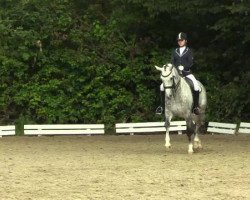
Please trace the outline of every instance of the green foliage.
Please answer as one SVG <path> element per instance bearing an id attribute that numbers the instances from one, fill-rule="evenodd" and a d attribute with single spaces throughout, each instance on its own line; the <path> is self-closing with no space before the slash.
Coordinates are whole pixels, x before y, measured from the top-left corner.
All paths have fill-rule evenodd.
<path id="1" fill-rule="evenodd" d="M 98 0 L 93 1 L 67 0 L 40 1 L 36 0 L 10 1 L 0 1 L 0 103 L 1 123 L 14 123 L 21 124 L 25 121 L 37 123 L 107 123 L 110 127 L 116 122 L 158 120 L 153 113 L 159 101 L 158 97 L 160 80 L 158 74 L 153 68 L 155 64 L 160 65 L 170 61 L 170 51 L 175 45 L 176 34 L 180 31 L 184 31 L 188 33 L 191 45 L 195 52 L 196 65 L 193 67 L 196 75 L 205 85 L 208 91 L 209 104 L 208 111 L 208 119 L 215 120 L 232 121 L 249 120 L 249 66 L 248 47 L 250 39 L 249 24 L 249 6 L 246 1 L 202 1 L 194 0 L 186 2 L 181 1 L 115 0 L 104 1 Z"/>

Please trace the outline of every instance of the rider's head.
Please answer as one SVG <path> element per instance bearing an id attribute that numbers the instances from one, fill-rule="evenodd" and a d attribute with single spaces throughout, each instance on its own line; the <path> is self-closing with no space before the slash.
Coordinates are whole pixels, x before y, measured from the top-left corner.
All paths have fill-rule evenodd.
<path id="1" fill-rule="evenodd" d="M 187 42 L 187 37 L 186 33 L 180 32 L 177 36 L 177 41 L 179 46 L 181 47 L 186 46 Z"/>

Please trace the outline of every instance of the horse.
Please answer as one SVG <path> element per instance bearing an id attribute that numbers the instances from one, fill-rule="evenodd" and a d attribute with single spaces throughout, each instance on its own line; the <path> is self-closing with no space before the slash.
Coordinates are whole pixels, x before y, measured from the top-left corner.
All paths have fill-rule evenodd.
<path id="1" fill-rule="evenodd" d="M 184 118 L 186 122 L 187 126 L 187 131 L 186 131 L 189 143 L 188 148 L 188 153 L 191 154 L 194 152 L 194 149 L 202 149 L 201 141 L 198 135 L 201 127 L 204 123 L 205 119 L 205 111 L 207 103 L 207 99 L 205 87 L 199 82 L 200 91 L 199 96 L 199 100 L 200 114 L 196 115 L 192 113 L 193 101 L 192 89 L 184 77 L 181 76 L 181 72 L 176 67 L 171 64 L 167 64 L 162 67 L 155 66 L 155 68 L 161 72 L 161 80 L 162 80 L 165 92 L 165 126 L 166 130 L 165 143 L 166 148 L 168 149 L 171 147 L 169 133 L 170 122 L 173 117 L 177 117 Z M 194 133 L 193 144 L 192 141 L 192 136 Z"/>

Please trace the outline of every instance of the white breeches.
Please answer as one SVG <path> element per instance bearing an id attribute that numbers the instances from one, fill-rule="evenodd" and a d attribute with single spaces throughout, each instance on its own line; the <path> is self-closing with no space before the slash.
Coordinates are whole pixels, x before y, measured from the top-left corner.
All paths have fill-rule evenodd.
<path id="1" fill-rule="evenodd" d="M 196 91 L 200 91 L 201 89 L 199 85 L 197 80 L 196 79 L 193 74 L 188 74 L 190 75 L 185 76 L 192 81 L 194 86 L 194 90 Z"/>

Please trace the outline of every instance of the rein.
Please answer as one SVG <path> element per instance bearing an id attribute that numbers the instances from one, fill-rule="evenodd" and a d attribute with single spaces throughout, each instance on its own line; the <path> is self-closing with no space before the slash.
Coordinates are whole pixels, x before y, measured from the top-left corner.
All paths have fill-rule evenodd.
<path id="1" fill-rule="evenodd" d="M 168 75 L 162 75 L 161 73 L 161 76 L 165 78 L 169 76 L 172 72 L 172 69 Z"/>

